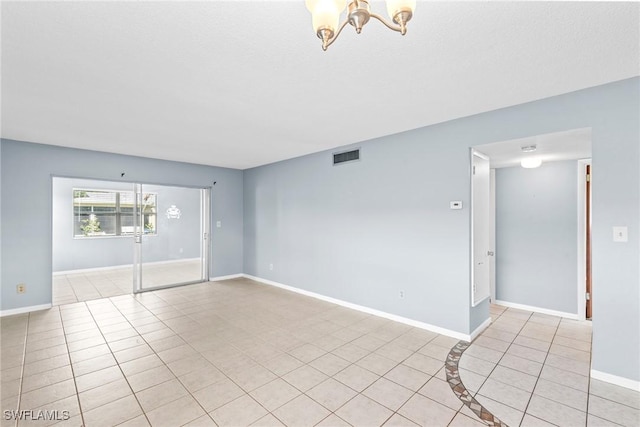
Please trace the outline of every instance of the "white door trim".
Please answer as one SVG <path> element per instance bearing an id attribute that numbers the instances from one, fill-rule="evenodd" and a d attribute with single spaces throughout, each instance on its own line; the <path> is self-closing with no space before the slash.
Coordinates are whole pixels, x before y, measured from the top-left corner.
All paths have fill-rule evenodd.
<path id="1" fill-rule="evenodd" d="M 475 278 L 475 229 L 474 225 L 476 206 L 475 208 L 474 191 L 474 179 L 475 157 L 485 160 L 489 162 L 490 158 L 486 155 L 472 148 L 470 150 L 470 198 L 471 202 L 470 219 L 470 297 L 471 307 L 474 307 L 478 305 L 483 301 L 490 298 L 490 290 L 486 291 L 486 295 L 480 297 L 476 299 Z M 489 172 L 490 170 L 490 163 L 489 165 Z M 487 205 L 489 202 L 487 199 Z M 490 283 L 487 285 L 490 287 Z"/>
<path id="2" fill-rule="evenodd" d="M 495 175 L 496 171 L 495 168 L 490 168 L 490 182 L 489 225 L 489 245 L 490 251 L 494 254 L 489 258 L 490 268 L 490 300 L 492 303 L 496 301 L 496 200 L 495 196 L 496 184 Z"/>

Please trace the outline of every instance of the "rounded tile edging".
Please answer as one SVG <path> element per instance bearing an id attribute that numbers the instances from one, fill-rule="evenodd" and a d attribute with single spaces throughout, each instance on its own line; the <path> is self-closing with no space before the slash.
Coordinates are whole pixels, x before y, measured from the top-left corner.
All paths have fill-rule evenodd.
<path id="1" fill-rule="evenodd" d="M 501 427 L 509 427 L 505 423 L 500 420 L 490 412 L 471 395 L 464 385 L 460 377 L 458 365 L 461 357 L 464 352 L 471 344 L 465 341 L 460 341 L 450 350 L 445 363 L 445 368 L 447 381 L 454 393 L 462 403 L 466 406 L 484 422 L 490 426 Z"/>

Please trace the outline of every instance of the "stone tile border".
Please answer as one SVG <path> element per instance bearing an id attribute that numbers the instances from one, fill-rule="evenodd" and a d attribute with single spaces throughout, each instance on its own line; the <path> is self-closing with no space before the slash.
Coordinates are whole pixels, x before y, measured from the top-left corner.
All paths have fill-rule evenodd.
<path id="1" fill-rule="evenodd" d="M 490 426 L 503 427 L 508 427 L 507 425 L 492 414 L 475 399 L 465 387 L 460 378 L 458 365 L 461 357 L 464 352 L 471 344 L 465 341 L 459 341 L 451 350 L 448 355 L 445 364 L 445 368 L 447 380 L 452 390 L 459 400 L 478 416 L 484 422 Z"/>

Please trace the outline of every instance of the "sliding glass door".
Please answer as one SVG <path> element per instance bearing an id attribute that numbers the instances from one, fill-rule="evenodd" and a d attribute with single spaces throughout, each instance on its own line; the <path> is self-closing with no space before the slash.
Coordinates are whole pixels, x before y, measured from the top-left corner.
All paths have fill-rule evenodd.
<path id="1" fill-rule="evenodd" d="M 133 220 L 132 227 L 135 240 L 134 291 L 139 292 L 171 286 L 206 281 L 208 277 L 209 191 L 205 189 L 158 185 L 134 184 Z"/>

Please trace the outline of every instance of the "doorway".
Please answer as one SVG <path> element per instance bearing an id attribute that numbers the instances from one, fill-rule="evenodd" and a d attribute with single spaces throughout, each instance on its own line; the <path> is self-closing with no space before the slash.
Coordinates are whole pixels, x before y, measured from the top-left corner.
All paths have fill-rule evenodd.
<path id="1" fill-rule="evenodd" d="M 164 287 L 206 281 L 208 276 L 209 189 L 59 177 L 52 177 L 53 256 L 52 263 L 52 303 L 58 305 L 126 294 Z"/>
<path id="2" fill-rule="evenodd" d="M 497 266 L 490 274 L 496 274 L 491 289 L 491 300 L 502 305 L 583 320 L 593 313 L 587 313 L 587 295 L 592 296 L 593 285 L 590 280 L 590 251 L 587 247 L 587 225 L 586 186 L 586 165 L 591 163 L 591 129 L 583 128 L 481 145 L 474 147 L 490 158 L 492 199 L 496 210 L 491 215 L 496 226 L 489 236 L 495 236 L 496 241 L 490 245 L 490 251 L 496 253 L 497 257 L 489 257 L 490 267 L 494 258 Z M 525 169 L 521 161 L 526 157 L 538 157 L 542 162 L 542 168 Z M 554 265 L 544 274 L 535 270 L 535 265 Z M 547 286 L 544 291 L 535 292 L 541 284 Z"/>

